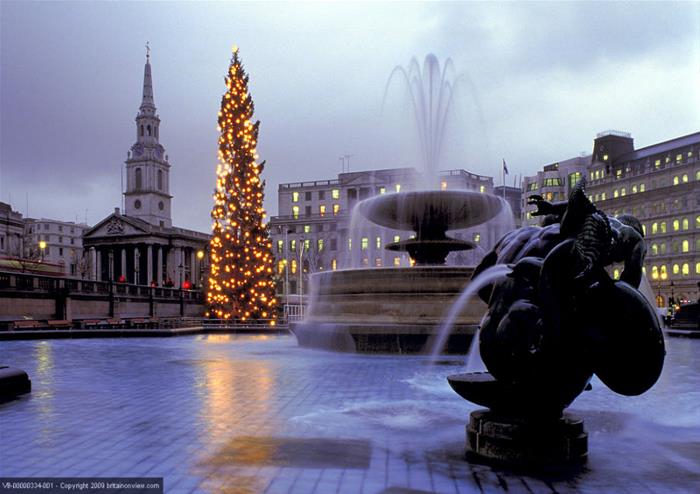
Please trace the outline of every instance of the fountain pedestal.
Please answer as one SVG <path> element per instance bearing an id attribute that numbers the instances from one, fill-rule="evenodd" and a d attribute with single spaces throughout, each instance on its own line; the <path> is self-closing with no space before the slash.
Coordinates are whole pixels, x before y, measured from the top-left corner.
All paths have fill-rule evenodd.
<path id="1" fill-rule="evenodd" d="M 560 465 L 565 464 L 576 465 L 585 463 L 587 459 L 588 443 L 588 436 L 584 429 L 582 420 L 567 414 L 558 418 L 520 417 L 508 416 L 488 410 L 478 410 L 470 413 L 470 421 L 466 428 L 466 447 L 468 459 L 507 464 L 538 466 Z"/>

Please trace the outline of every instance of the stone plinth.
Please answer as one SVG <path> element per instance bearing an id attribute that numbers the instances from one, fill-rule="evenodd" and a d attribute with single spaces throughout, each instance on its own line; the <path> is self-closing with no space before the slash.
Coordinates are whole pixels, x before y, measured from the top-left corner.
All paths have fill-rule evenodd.
<path id="1" fill-rule="evenodd" d="M 18 395 L 28 393 L 31 391 L 31 381 L 25 371 L 16 368 L 0 365 L 0 402 L 10 399 Z"/>
<path id="2" fill-rule="evenodd" d="M 301 346 L 368 353 L 418 353 L 429 351 L 433 340 L 455 299 L 468 284 L 473 271 L 471 267 L 425 266 L 344 270 L 316 273 L 311 278 L 311 300 L 305 320 L 291 326 Z M 486 308 L 484 303 L 475 298 L 457 318 L 446 346 L 446 353 L 466 353 L 471 339 Z"/>
<path id="3" fill-rule="evenodd" d="M 587 461 L 588 439 L 582 420 L 566 414 L 559 418 L 547 419 L 539 419 L 535 417 L 510 417 L 487 410 L 479 410 L 471 413 L 470 421 L 466 428 L 467 442 L 467 457 L 487 462 L 524 466 L 578 465 Z"/>

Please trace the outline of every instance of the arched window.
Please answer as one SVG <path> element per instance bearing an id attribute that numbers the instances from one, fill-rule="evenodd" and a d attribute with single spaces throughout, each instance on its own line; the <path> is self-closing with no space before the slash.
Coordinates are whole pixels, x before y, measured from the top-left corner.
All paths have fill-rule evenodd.
<path id="1" fill-rule="evenodd" d="M 142 186 L 142 169 L 140 168 L 136 168 L 135 173 L 135 189 L 137 190 L 141 190 Z"/>
<path id="2" fill-rule="evenodd" d="M 140 135 L 143 136 L 144 136 L 144 127 L 142 124 L 140 127 Z"/>
<path id="3" fill-rule="evenodd" d="M 163 174 L 162 170 L 158 170 L 157 175 L 157 186 L 159 190 L 162 190 L 163 188 Z"/>
<path id="4" fill-rule="evenodd" d="M 151 136 L 152 134 L 151 128 L 150 124 L 148 125 L 147 126 L 147 130 L 148 136 Z"/>

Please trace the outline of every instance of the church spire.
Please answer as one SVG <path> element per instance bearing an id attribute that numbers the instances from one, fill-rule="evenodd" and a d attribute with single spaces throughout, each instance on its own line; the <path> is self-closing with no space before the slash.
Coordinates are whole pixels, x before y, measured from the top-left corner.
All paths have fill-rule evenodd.
<path id="1" fill-rule="evenodd" d="M 144 69 L 143 95 L 140 109 L 140 113 L 143 115 L 151 115 L 155 114 L 156 108 L 154 103 L 151 71 L 150 58 L 150 47 L 148 41 L 146 44 L 146 63 Z"/>

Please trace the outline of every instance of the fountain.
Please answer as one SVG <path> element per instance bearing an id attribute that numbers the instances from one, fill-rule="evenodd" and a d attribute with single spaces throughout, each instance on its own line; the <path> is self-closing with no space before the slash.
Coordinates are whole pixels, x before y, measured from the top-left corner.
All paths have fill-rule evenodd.
<path id="1" fill-rule="evenodd" d="M 481 460 L 540 466 L 556 463 L 583 463 L 587 457 L 587 436 L 581 420 L 562 412 L 585 389 L 594 373 L 614 392 L 629 396 L 642 394 L 655 384 L 662 370 L 665 353 L 663 336 L 654 310 L 639 291 L 645 247 L 640 223 L 630 215 L 610 219 L 586 198 L 583 179 L 573 190 L 568 202 L 552 204 L 532 195 L 529 202 L 538 205 L 537 215 L 548 215 L 549 227 L 523 227 L 506 235 L 475 269 L 475 285 L 482 275 L 500 265 L 510 265 L 493 284 L 480 284 L 479 296 L 489 305 L 479 336 L 479 350 L 488 372 L 469 372 L 448 377 L 449 384 L 461 397 L 489 409 L 472 412 L 467 431 L 467 451 L 469 456 Z M 604 268 L 613 263 L 625 263 L 619 280 L 612 280 Z"/>
<path id="2" fill-rule="evenodd" d="M 386 245 L 386 249 L 407 251 L 416 265 L 404 267 L 351 269 L 316 273 L 311 277 L 311 301 L 305 319 L 291 327 L 301 345 L 342 351 L 408 353 L 424 352 L 429 348 L 446 310 L 468 282 L 474 268 L 462 266 L 445 266 L 445 258 L 450 251 L 471 249 L 474 243 L 450 238 L 445 233 L 450 229 L 470 227 L 491 219 L 501 210 L 502 200 L 492 195 L 468 191 L 413 191 L 379 196 L 362 201 L 357 207 L 357 212 L 379 225 L 397 229 L 415 231 L 415 238 Z M 464 353 L 486 306 L 477 301 L 459 314 L 445 348 L 446 353 Z"/>

